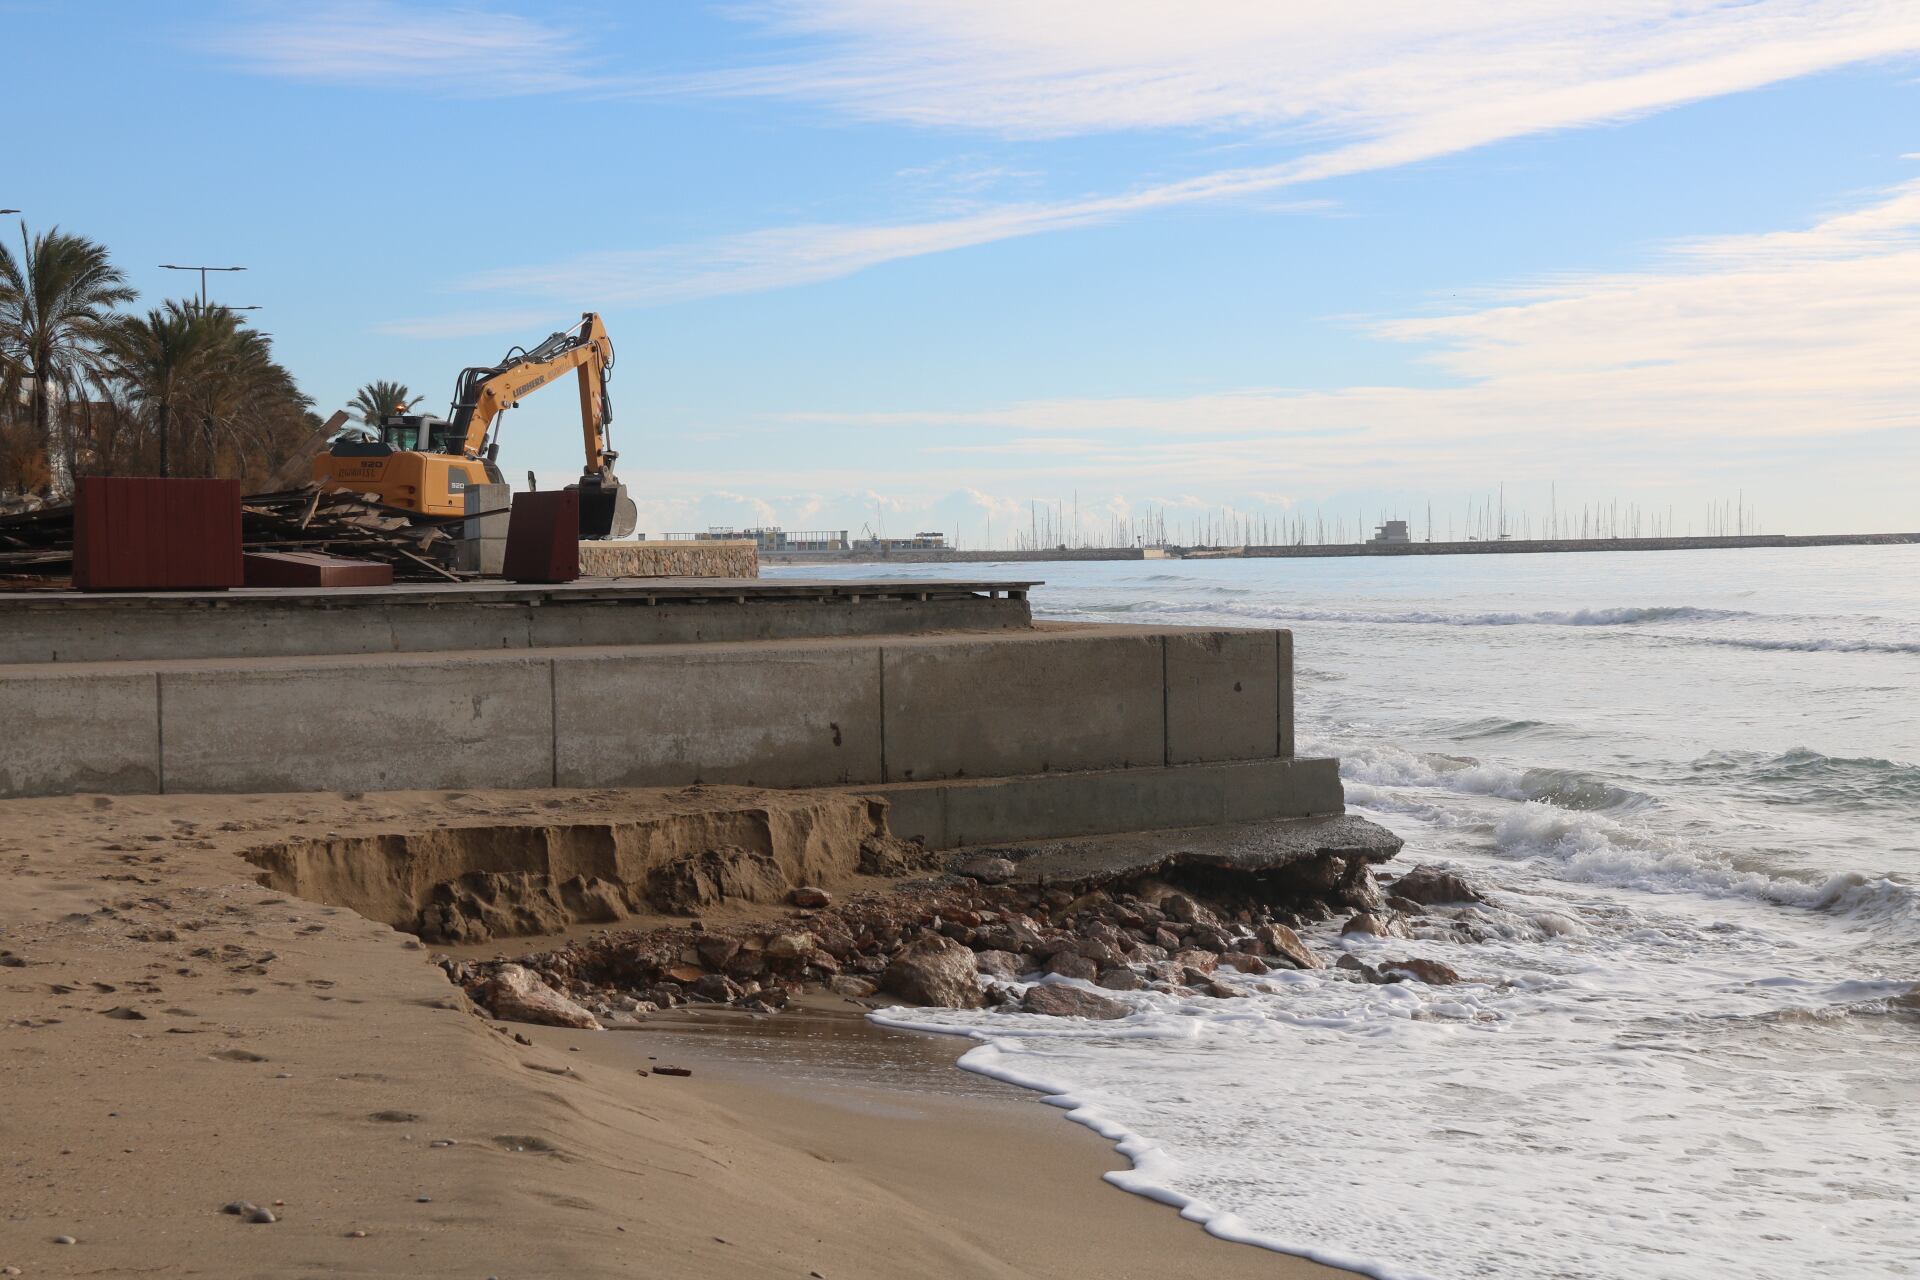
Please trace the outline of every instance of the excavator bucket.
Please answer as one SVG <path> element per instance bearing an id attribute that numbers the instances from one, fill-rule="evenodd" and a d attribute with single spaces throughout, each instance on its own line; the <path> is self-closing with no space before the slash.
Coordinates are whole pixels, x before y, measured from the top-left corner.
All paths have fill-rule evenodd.
<path id="1" fill-rule="evenodd" d="M 583 539 L 625 538 L 631 535 L 637 526 L 637 506 L 627 495 L 625 487 L 610 474 L 598 476 L 584 474 L 576 487 L 579 497 L 579 532 Z"/>

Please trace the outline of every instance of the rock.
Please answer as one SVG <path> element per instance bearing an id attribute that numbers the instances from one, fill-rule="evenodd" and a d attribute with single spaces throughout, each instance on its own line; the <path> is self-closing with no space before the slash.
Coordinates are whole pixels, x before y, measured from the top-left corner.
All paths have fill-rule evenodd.
<path id="1" fill-rule="evenodd" d="M 1173 963 L 1179 966 L 1195 968 L 1207 973 L 1213 972 L 1218 967 L 1219 957 L 1211 951 L 1192 949 L 1183 949 L 1172 956 Z"/>
<path id="2" fill-rule="evenodd" d="M 827 988 L 844 997 L 861 998 L 872 996 L 878 989 L 877 984 L 869 979 L 851 975 L 837 975 L 829 980 Z"/>
<path id="3" fill-rule="evenodd" d="M 1324 962 L 1286 925 L 1274 923 L 1262 926 L 1257 935 L 1272 957 L 1281 959 L 1300 969 L 1315 969 L 1324 967 Z"/>
<path id="4" fill-rule="evenodd" d="M 1376 936 L 1406 938 L 1411 937 L 1411 932 L 1400 918 L 1389 913 L 1367 911 L 1356 914 L 1342 928 L 1342 933 L 1366 933 Z"/>
<path id="5" fill-rule="evenodd" d="M 1094 979 L 1097 986 L 1113 990 L 1136 990 L 1144 988 L 1145 982 L 1135 971 L 1127 967 L 1117 967 L 1104 970 Z"/>
<path id="6" fill-rule="evenodd" d="M 602 1025 L 583 1007 L 547 984 L 531 971 L 518 964 L 505 964 L 496 971 L 487 986 L 487 1002 L 496 1017 L 505 1020 L 601 1031 Z"/>
<path id="7" fill-rule="evenodd" d="M 1178 950 L 1181 945 L 1181 936 L 1164 926 L 1158 926 L 1151 938 L 1152 944 L 1170 953 Z"/>
<path id="8" fill-rule="evenodd" d="M 1485 900 L 1483 895 L 1471 884 L 1458 874 L 1432 864 L 1423 864 L 1415 867 L 1392 884 L 1391 893 L 1425 905 L 1441 903 L 1479 903 Z"/>
<path id="9" fill-rule="evenodd" d="M 1211 972 L 1189 965 L 1175 967 L 1177 979 L 1185 985 L 1198 988 L 1210 984 L 1213 980 Z"/>
<path id="10" fill-rule="evenodd" d="M 709 967 L 715 969 L 724 969 L 740 953 L 741 945 L 738 939 L 719 936 L 705 936 L 696 942 L 695 949 L 701 960 Z"/>
<path id="11" fill-rule="evenodd" d="M 255 1224 L 270 1224 L 276 1222 L 277 1218 L 269 1209 L 262 1207 L 256 1207 L 250 1214 L 246 1215 L 246 1221 Z"/>
<path id="12" fill-rule="evenodd" d="M 1111 1020 L 1127 1017 L 1131 1012 L 1128 1006 L 1118 1001 L 1067 985 L 1037 984 L 1027 989 L 1019 1008 L 1024 1012 L 1056 1016 Z"/>
<path id="13" fill-rule="evenodd" d="M 1451 985 L 1461 981 L 1460 975 L 1446 963 L 1424 958 L 1412 958 L 1383 961 L 1379 967 L 1382 973 L 1388 975 L 1404 974 L 1428 985 Z"/>
<path id="14" fill-rule="evenodd" d="M 1097 976 L 1100 967 L 1095 962 L 1073 951 L 1061 951 L 1052 956 L 1047 963 L 1047 971 L 1064 977 L 1091 980 Z"/>
<path id="15" fill-rule="evenodd" d="M 791 961 L 803 959 L 811 955 L 815 948 L 815 939 L 811 933 L 784 933 L 775 935 L 767 940 L 764 953 L 769 960 L 780 961 Z"/>
<path id="16" fill-rule="evenodd" d="M 789 900 L 794 906 L 804 909 L 825 909 L 832 905 L 832 895 L 825 890 L 814 886 L 804 885 L 795 888 L 789 895 Z"/>
<path id="17" fill-rule="evenodd" d="M 1213 998 L 1227 999 L 1241 997 L 1243 993 L 1232 987 L 1217 980 L 1210 980 L 1203 984 L 1198 984 L 1198 989 L 1201 993 Z"/>
<path id="18" fill-rule="evenodd" d="M 1259 957 L 1245 952 L 1228 952 L 1220 957 L 1220 963 L 1246 974 L 1262 975 L 1271 972 L 1270 967 Z"/>
<path id="19" fill-rule="evenodd" d="M 1015 875 L 1016 867 L 1013 862 L 1003 857 L 987 855 L 979 855 L 967 859 L 955 868 L 955 874 L 967 876 L 989 885 L 1005 884 Z"/>
<path id="20" fill-rule="evenodd" d="M 221 1212 L 228 1215 L 243 1216 L 250 1214 L 258 1207 L 252 1203 L 242 1200 L 236 1200 L 222 1205 Z"/>
<path id="21" fill-rule="evenodd" d="M 52 1243 L 60 1245 L 72 1245 L 77 1244 L 77 1239 L 70 1235 L 60 1235 L 52 1238 Z"/>
<path id="22" fill-rule="evenodd" d="M 979 972 L 994 977 L 1011 980 L 1017 979 L 1029 968 L 1018 954 L 1004 950 L 984 950 L 975 953 L 975 962 Z"/>
<path id="23" fill-rule="evenodd" d="M 1177 922 L 1191 924 L 1201 919 L 1204 911 L 1196 901 L 1186 894 L 1175 892 L 1167 895 L 1159 905 L 1168 918 Z"/>
<path id="24" fill-rule="evenodd" d="M 918 1005 L 957 1008 L 976 1008 L 982 1005 L 974 952 L 937 934 L 927 934 L 911 943 L 895 956 L 885 969 L 881 982 L 882 988 Z"/>
<path id="25" fill-rule="evenodd" d="M 697 982 L 706 974 L 702 966 L 691 964 L 677 964 L 666 969 L 665 976 L 673 982 L 689 986 Z"/>
<path id="26" fill-rule="evenodd" d="M 903 840 L 893 837 L 868 836 L 863 839 L 860 847 L 857 868 L 861 874 L 887 877 L 900 876 L 914 871 L 931 870 L 940 864 L 944 855 L 927 849 L 920 840 Z"/>
<path id="27" fill-rule="evenodd" d="M 1377 969 L 1349 953 L 1341 955 L 1334 968 L 1358 973 L 1365 982 L 1380 984 L 1392 981 L 1382 976 Z"/>
<path id="28" fill-rule="evenodd" d="M 104 1016 L 119 1020 L 146 1020 L 146 1015 L 130 1007 L 120 1006 L 103 1011 Z"/>
<path id="29" fill-rule="evenodd" d="M 728 1003 L 742 996 L 744 992 L 737 983 L 723 975 L 717 974 L 707 974 L 700 979 L 691 987 L 691 994 L 698 998 L 717 1003 Z"/>

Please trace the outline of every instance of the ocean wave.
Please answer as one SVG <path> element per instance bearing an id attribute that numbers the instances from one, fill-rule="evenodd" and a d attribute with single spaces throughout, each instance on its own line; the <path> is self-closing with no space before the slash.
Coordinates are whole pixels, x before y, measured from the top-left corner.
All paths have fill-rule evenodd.
<path id="1" fill-rule="evenodd" d="M 1085 604 L 1063 609 L 1048 616 L 1137 614 L 1183 616 L 1198 614 L 1224 614 L 1272 622 L 1313 622 L 1474 627 L 1483 626 L 1541 626 L 1618 627 L 1667 622 L 1708 622 L 1765 617 L 1751 612 L 1688 606 L 1604 607 L 1564 611 L 1454 613 L 1415 609 L 1405 612 L 1307 608 L 1282 604 L 1248 604 L 1230 600 L 1140 599 L 1106 604 Z M 1208 588 L 1220 594 L 1252 594 L 1236 588 Z"/>
<path id="2" fill-rule="evenodd" d="M 1709 645 L 1765 652 L 1920 654 L 1920 641 L 1890 641 L 1825 637 L 1808 639 L 1721 637 L 1668 636 L 1663 638 L 1674 643 Z"/>
<path id="3" fill-rule="evenodd" d="M 1365 746 L 1348 749 L 1341 757 L 1342 778 L 1353 782 L 1398 787 L 1426 787 L 1521 801 L 1534 801 L 1567 809 L 1632 811 L 1654 805 L 1654 797 L 1578 770 L 1555 768 L 1525 768 L 1469 758 L 1415 753 L 1389 746 Z"/>
<path id="4" fill-rule="evenodd" d="M 1910 805 L 1920 801 L 1920 765 L 1876 757 L 1833 757 L 1803 746 L 1773 755 L 1756 752 L 1714 752 L 1690 762 L 1690 772 L 1718 786 L 1732 785 L 1759 792 L 1764 803 L 1775 805 Z"/>
<path id="5" fill-rule="evenodd" d="M 1495 848 L 1505 856 L 1542 861 L 1556 878 L 1656 893 L 1692 893 L 1722 897 L 1741 897 L 1774 905 L 1854 918 L 1864 924 L 1913 924 L 1920 920 L 1920 886 L 1855 871 L 1810 878 L 1783 868 L 1740 867 L 1718 854 L 1618 822 L 1600 813 L 1572 811 L 1529 802 L 1497 819 L 1492 835 Z"/>

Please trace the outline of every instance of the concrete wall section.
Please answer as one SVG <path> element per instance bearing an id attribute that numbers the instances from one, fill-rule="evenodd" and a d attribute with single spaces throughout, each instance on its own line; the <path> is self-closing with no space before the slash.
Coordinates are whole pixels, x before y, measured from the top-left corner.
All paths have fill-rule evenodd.
<path id="1" fill-rule="evenodd" d="M 1275 631 L 1212 631 L 1168 634 L 1165 638 L 1167 765 L 1215 761 L 1256 759 L 1276 754 L 1276 690 L 1278 669 Z"/>
<path id="2" fill-rule="evenodd" d="M 304 659 L 297 665 L 268 663 L 165 671 L 159 677 L 166 790 L 177 792 L 251 792 L 549 786 L 553 779 L 552 664 L 533 658 L 435 657 L 372 661 Z"/>
<path id="3" fill-rule="evenodd" d="M 853 790 L 889 801 L 889 827 L 897 836 L 922 839 L 930 848 L 941 849 L 1036 839 L 1339 814 L 1344 808 L 1337 761 L 1329 759 L 1264 760 L 1019 777 L 896 784 Z"/>
<path id="4" fill-rule="evenodd" d="M 1048 632 L 1006 641 L 903 641 L 882 646 L 887 778 L 890 782 L 1163 764 L 1165 760 L 1164 669 L 1161 636 L 1149 630 L 1109 629 Z"/>
<path id="5" fill-rule="evenodd" d="M 0 797 L 85 792 L 150 795 L 162 789 L 156 676 L 151 673 L 105 673 L 82 670 L 17 675 L 0 680 Z"/>
<path id="6" fill-rule="evenodd" d="M 791 787 L 880 780 L 881 776 L 881 709 L 879 653 L 870 645 L 762 645 L 659 649 L 602 657 L 559 655 L 553 661 L 557 785 L 567 786 L 662 786 L 704 782 Z"/>

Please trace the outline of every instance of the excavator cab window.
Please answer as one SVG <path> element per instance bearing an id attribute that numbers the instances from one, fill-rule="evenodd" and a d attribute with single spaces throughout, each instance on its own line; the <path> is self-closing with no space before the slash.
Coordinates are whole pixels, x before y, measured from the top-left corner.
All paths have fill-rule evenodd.
<path id="1" fill-rule="evenodd" d="M 382 439 L 389 448 L 402 451 L 420 450 L 425 446 L 420 439 L 423 419 L 415 415 L 395 415 L 382 420 Z"/>

